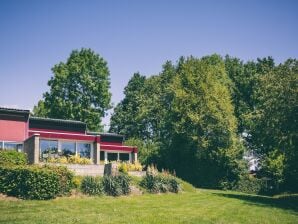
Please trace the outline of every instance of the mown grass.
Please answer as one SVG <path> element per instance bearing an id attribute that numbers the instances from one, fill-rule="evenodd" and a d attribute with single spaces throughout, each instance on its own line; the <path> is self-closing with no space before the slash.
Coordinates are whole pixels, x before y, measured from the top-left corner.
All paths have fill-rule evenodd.
<path id="1" fill-rule="evenodd" d="M 189 191 L 177 194 L 164 194 L 156 195 L 148 194 L 137 196 L 128 196 L 115 198 L 111 197 L 83 197 L 69 198 L 65 197 L 47 201 L 18 201 L 0 200 L 0 223 L 5 223 L 42 224 L 53 223 L 57 224 L 64 223 L 129 223 L 131 224 L 136 223 L 140 224 L 145 223 L 151 224 L 158 223 L 166 224 L 179 223 L 242 223 L 279 223 L 298 223 L 298 202 L 297 197 L 286 197 L 280 198 L 264 197 L 244 194 L 233 192 L 229 192 L 210 190 L 194 190 L 188 185 Z"/>

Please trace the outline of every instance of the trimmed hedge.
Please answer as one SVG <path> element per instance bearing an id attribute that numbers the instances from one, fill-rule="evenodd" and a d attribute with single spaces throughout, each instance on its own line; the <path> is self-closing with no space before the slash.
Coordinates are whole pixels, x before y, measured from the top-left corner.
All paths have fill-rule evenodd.
<path id="1" fill-rule="evenodd" d="M 28 166 L 0 166 L 0 192 L 7 195 L 16 197 L 24 199 L 36 199 L 41 200 L 54 198 L 58 196 L 69 194 L 72 187 L 72 182 L 73 174 L 69 171 L 62 167 L 50 167 Z"/>
<path id="2" fill-rule="evenodd" d="M 26 165 L 27 163 L 27 155 L 25 153 L 19 152 L 12 150 L 0 150 L 0 165 Z"/>

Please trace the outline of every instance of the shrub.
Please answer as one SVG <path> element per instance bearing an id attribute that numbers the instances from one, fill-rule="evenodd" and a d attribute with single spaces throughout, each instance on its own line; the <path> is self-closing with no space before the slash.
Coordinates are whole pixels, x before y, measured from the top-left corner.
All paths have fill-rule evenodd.
<path id="1" fill-rule="evenodd" d="M 75 187 L 73 183 L 74 173 L 67 169 L 67 167 L 61 166 L 52 166 L 44 165 L 43 167 L 45 168 L 53 171 L 58 175 L 59 179 L 59 196 L 66 195 L 67 195 L 70 193 L 71 189 Z"/>
<path id="2" fill-rule="evenodd" d="M 0 166 L 0 192 L 6 194 L 10 196 L 14 196 L 19 198 L 28 199 L 37 199 L 41 200 L 54 198 L 60 195 L 64 195 L 69 193 L 72 185 L 72 180 L 70 180 L 72 177 L 72 173 L 66 170 L 62 169 L 58 167 L 54 168 L 50 167 L 28 166 Z"/>
<path id="3" fill-rule="evenodd" d="M 114 196 L 120 196 L 122 193 L 121 187 L 119 183 L 115 177 L 116 176 L 111 176 L 105 175 L 103 178 L 102 182 L 104 190 L 104 191 L 107 195 Z"/>
<path id="4" fill-rule="evenodd" d="M 81 176 L 74 176 L 72 183 L 74 188 L 79 189 L 81 189 L 82 180 L 85 178 Z"/>
<path id="5" fill-rule="evenodd" d="M 102 181 L 103 187 L 105 194 L 112 196 L 119 196 L 123 194 L 125 195 L 130 193 L 130 182 L 131 180 L 129 176 L 125 174 L 121 174 L 117 176 L 110 176 L 106 175 L 104 176 Z"/>
<path id="6" fill-rule="evenodd" d="M 127 175 L 123 174 L 119 174 L 121 175 L 116 176 L 116 180 L 119 184 L 121 188 L 122 194 L 127 195 L 129 194 L 131 190 L 130 187 L 131 178 Z"/>
<path id="7" fill-rule="evenodd" d="M 82 179 L 81 187 L 81 191 L 85 194 L 92 195 L 94 196 L 97 195 L 102 195 L 103 193 L 103 186 L 100 178 L 99 177 L 95 177 L 87 176 Z"/>
<path id="8" fill-rule="evenodd" d="M 61 158 L 60 156 L 57 160 L 57 162 L 63 164 L 67 164 L 68 162 L 68 161 L 67 157 L 63 156 Z"/>
<path id="9" fill-rule="evenodd" d="M 118 168 L 119 172 L 127 174 L 128 172 L 127 163 L 120 163 L 118 166 Z"/>
<path id="10" fill-rule="evenodd" d="M 149 166 L 147 171 L 146 172 L 146 176 L 144 176 L 140 183 L 141 187 L 142 187 L 148 190 L 149 192 L 154 193 L 162 193 L 169 192 L 178 193 L 181 189 L 180 184 L 176 178 L 167 172 L 165 172 L 159 173 L 155 167 L 151 166 L 152 167 Z"/>
<path id="11" fill-rule="evenodd" d="M 23 165 L 27 164 L 27 155 L 25 153 L 19 152 L 12 150 L 0 150 L 0 165 L 10 165 L 8 164 L 15 165 Z"/>
<path id="12" fill-rule="evenodd" d="M 49 163 L 53 163 L 70 164 L 80 164 L 85 165 L 92 164 L 92 161 L 90 159 L 78 156 L 79 155 L 72 155 L 68 157 L 62 156 L 58 158 L 53 158 L 51 157 L 47 159 L 47 162 Z"/>
<path id="13" fill-rule="evenodd" d="M 233 190 L 239 191 L 241 192 L 253 194 L 257 194 L 261 193 L 264 188 L 265 184 L 264 180 L 253 177 L 254 176 L 244 175 L 246 176 L 241 176 L 235 187 L 233 187 Z"/>
<path id="14" fill-rule="evenodd" d="M 118 163 L 118 168 L 119 172 L 126 173 L 130 171 L 142 171 L 143 168 L 142 165 L 138 162 L 137 161 L 133 163 L 128 162 L 124 162 Z"/>
<path id="15" fill-rule="evenodd" d="M 86 158 L 80 158 L 79 164 L 86 165 L 91 164 L 92 163 L 90 159 Z"/>

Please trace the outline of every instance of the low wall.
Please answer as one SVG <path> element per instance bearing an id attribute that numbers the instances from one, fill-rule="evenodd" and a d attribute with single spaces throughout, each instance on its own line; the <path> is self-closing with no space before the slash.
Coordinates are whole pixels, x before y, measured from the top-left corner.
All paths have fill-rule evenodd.
<path id="1" fill-rule="evenodd" d="M 48 163 L 49 165 L 62 166 L 66 166 L 67 168 L 75 173 L 75 175 L 84 176 L 103 176 L 104 174 L 104 169 L 105 165 L 100 165 L 94 164 L 90 165 L 72 164 L 66 164 L 52 163 Z M 147 173 L 144 171 L 129 171 L 128 174 L 132 176 L 136 176 L 141 177 L 145 175 Z M 44 163 L 40 163 L 40 165 L 46 164 Z"/>

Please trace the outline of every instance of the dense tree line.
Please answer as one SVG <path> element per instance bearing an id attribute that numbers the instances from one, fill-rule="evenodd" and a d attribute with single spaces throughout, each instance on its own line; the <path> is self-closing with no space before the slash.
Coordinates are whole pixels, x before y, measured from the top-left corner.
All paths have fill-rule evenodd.
<path id="1" fill-rule="evenodd" d="M 283 63 L 276 65 L 272 57 L 245 62 L 239 59 L 228 56 L 224 58 L 217 55 L 212 55 L 200 58 L 191 57 L 181 58 L 175 63 L 168 61 L 163 65 L 162 70 L 158 75 L 147 77 L 137 73 L 132 76 L 124 90 L 124 99 L 115 107 L 111 120 L 110 131 L 125 135 L 127 139 L 126 144 L 139 146 L 139 158 L 143 164 L 148 165 L 154 163 L 159 167 L 175 171 L 177 175 L 189 181 L 197 186 L 215 188 L 232 188 L 241 179 L 248 180 L 247 164 L 243 158 L 243 153 L 252 152 L 259 160 L 259 170 L 256 178 L 265 178 L 271 180 L 271 185 L 278 191 L 298 191 L 297 103 L 298 95 L 297 81 L 298 77 L 298 61 L 290 58 Z M 50 89 L 45 93 L 43 98 L 33 110 L 35 116 L 78 120 L 86 122 L 89 130 L 102 130 L 101 119 L 110 107 L 111 98 L 109 72 L 107 65 L 104 59 L 90 49 L 73 50 L 65 63 L 61 62 L 52 68 L 54 75 L 48 82 Z"/>
<path id="2" fill-rule="evenodd" d="M 125 89 L 125 97 L 115 108 L 111 121 L 111 131 L 123 134 L 128 137 L 128 143 L 137 145 L 140 150 L 140 161 L 146 164 L 155 163 L 161 168 L 175 170 L 178 175 L 198 186 L 209 187 L 233 186 L 247 170 L 243 158 L 243 151 L 253 152 L 260 160 L 260 170 L 257 176 L 270 178 L 278 190 L 286 190 L 297 191 L 298 180 L 297 117 L 297 83 L 298 65 L 297 60 L 290 59 L 282 64 L 276 65 L 271 57 L 244 62 L 237 58 L 227 56 L 223 58 L 217 55 L 200 58 L 189 57 L 180 59 L 177 63 L 166 62 L 160 74 L 147 78 L 138 73 L 134 74 Z"/>

